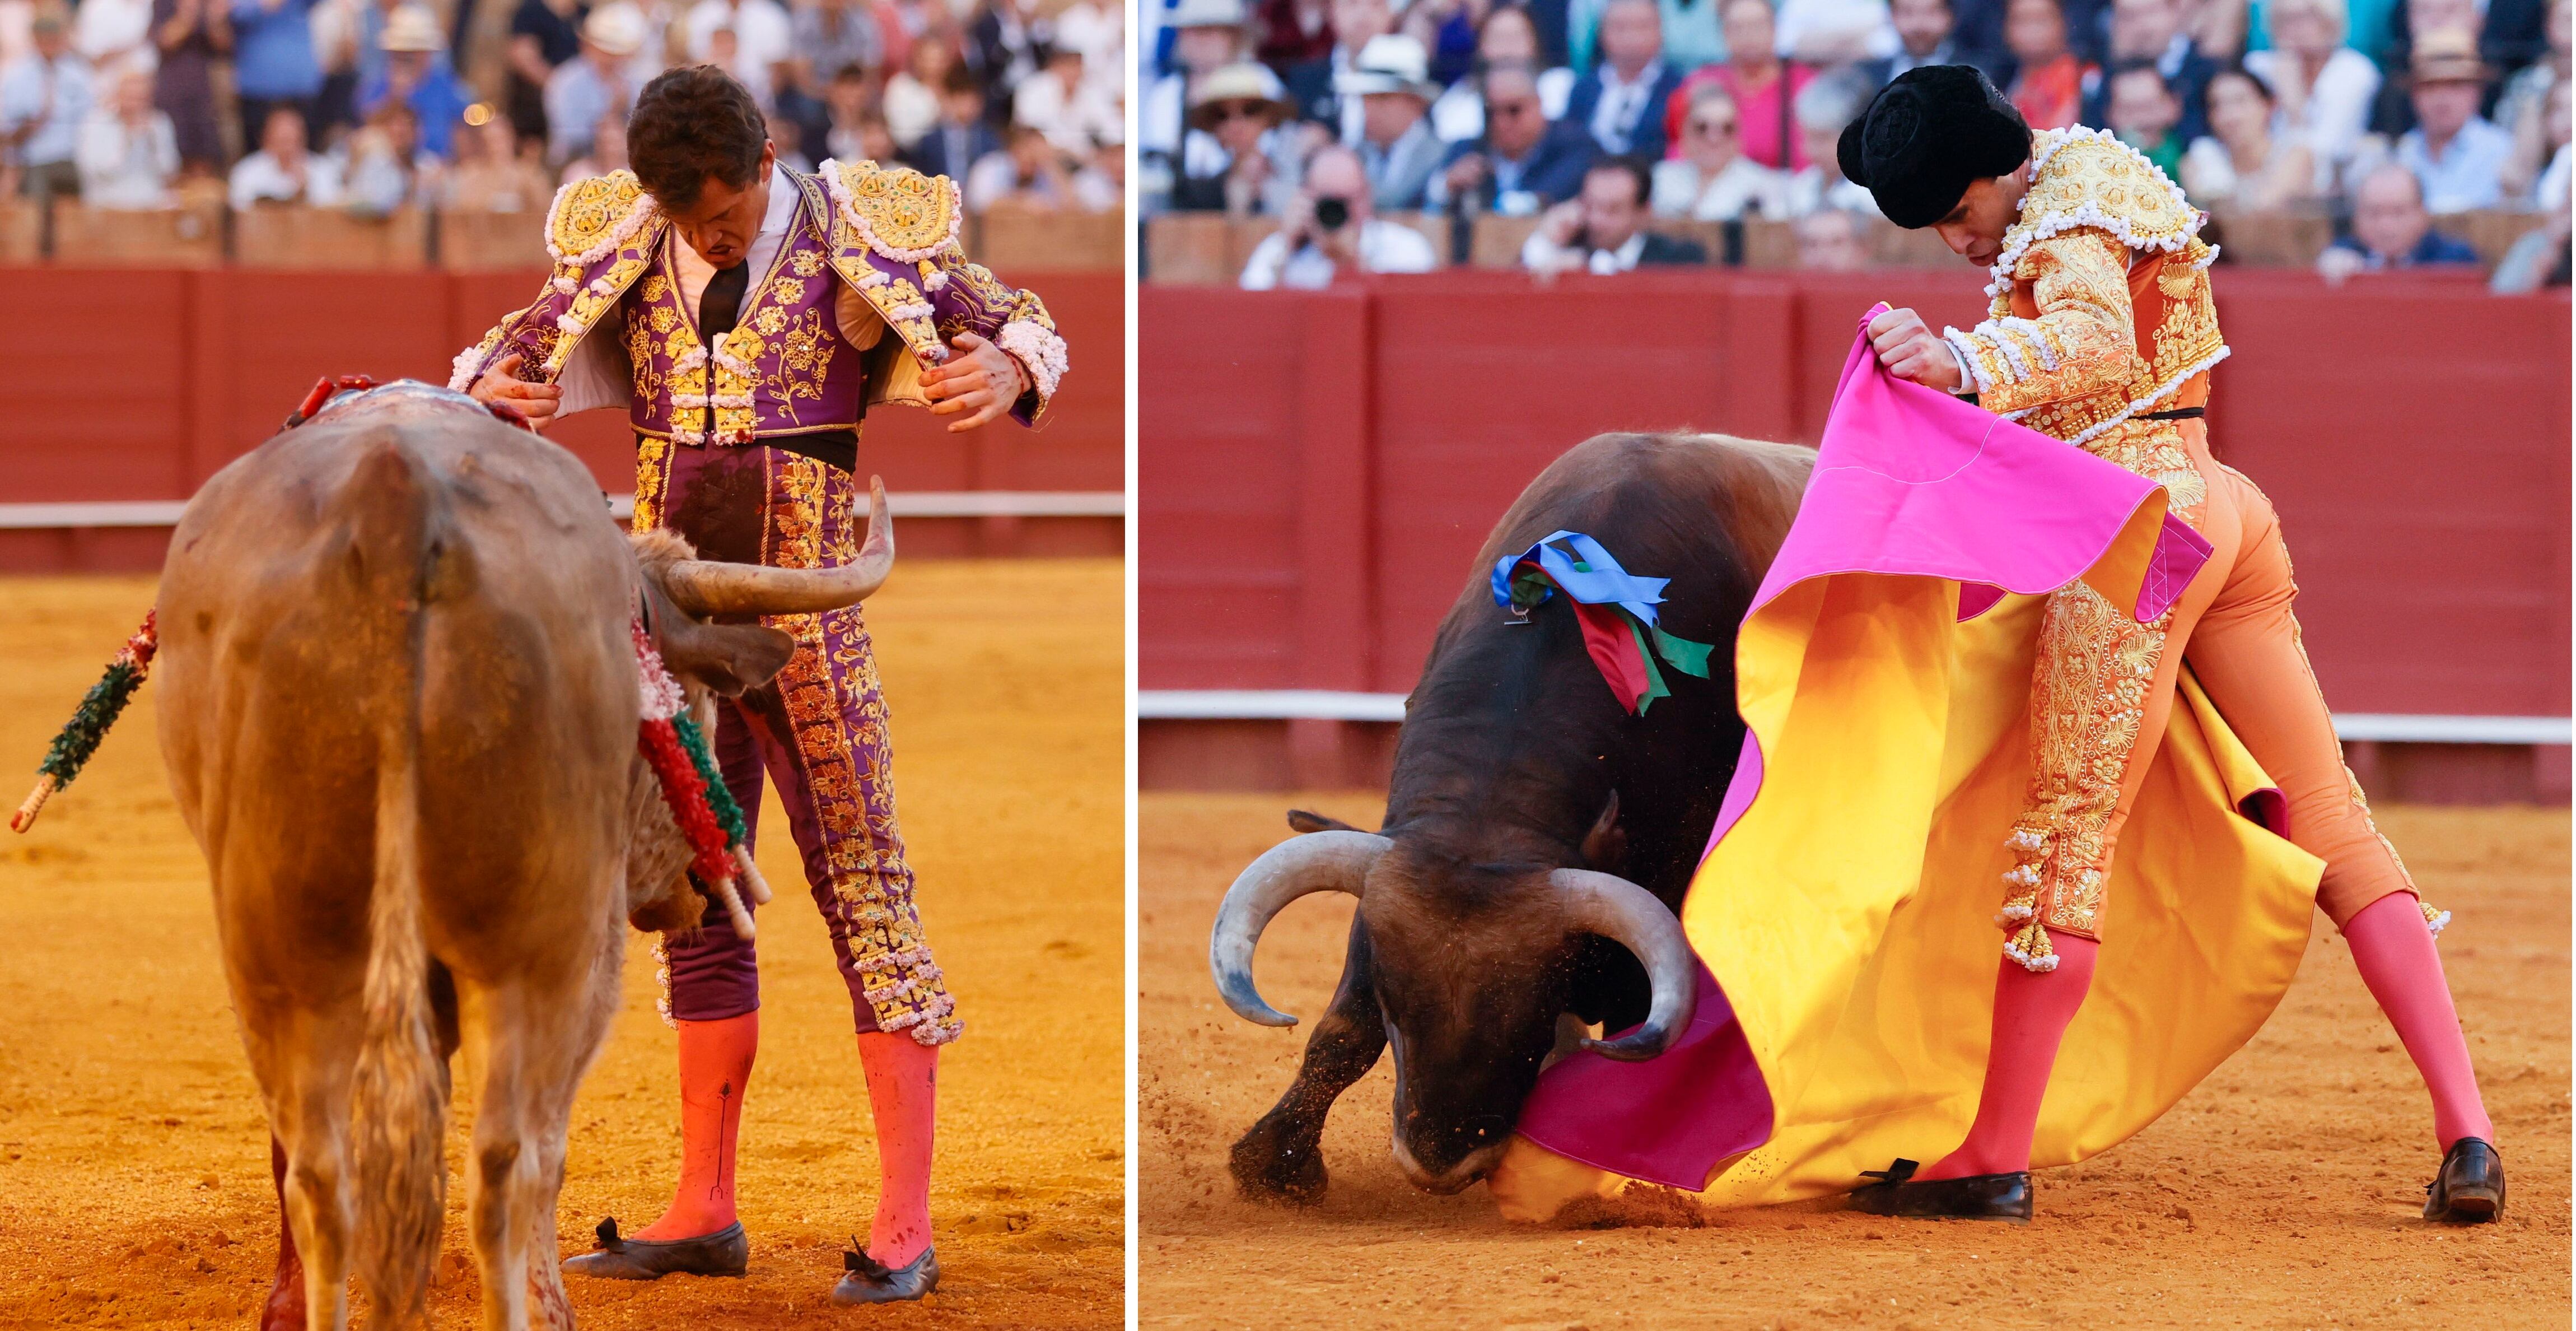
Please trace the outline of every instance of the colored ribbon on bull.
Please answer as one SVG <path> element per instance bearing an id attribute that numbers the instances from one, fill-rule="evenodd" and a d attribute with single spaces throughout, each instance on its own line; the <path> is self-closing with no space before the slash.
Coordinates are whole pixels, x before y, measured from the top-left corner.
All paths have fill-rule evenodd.
<path id="1" fill-rule="evenodd" d="M 56 737 L 39 767 L 39 780 L 33 791 L 11 817 L 10 827 L 19 834 L 30 830 L 51 794 L 72 782 L 97 750 L 109 730 L 147 678 L 151 662 L 158 648 L 155 612 L 148 611 L 140 629 L 128 639 Z"/>
<path id="2" fill-rule="evenodd" d="M 655 776 L 665 803 L 692 849 L 690 871 L 724 909 L 737 934 L 747 940 L 756 936 L 752 918 L 740 895 L 748 891 L 756 903 L 766 901 L 768 894 L 752 866 L 746 820 L 724 783 L 704 734 L 687 712 L 682 692 L 638 616 L 629 623 L 643 696 L 637 747 Z"/>
<path id="3" fill-rule="evenodd" d="M 1670 579 L 1630 575 L 1598 540 L 1580 532 L 1557 530 L 1520 553 L 1497 560 L 1490 579 L 1496 603 L 1521 616 L 1561 589 L 1576 613 L 1588 653 L 1624 709 L 1642 716 L 1654 700 L 1671 695 L 1657 661 L 1694 678 L 1708 678 L 1712 645 L 1674 636 L 1660 628 L 1658 608 Z"/>

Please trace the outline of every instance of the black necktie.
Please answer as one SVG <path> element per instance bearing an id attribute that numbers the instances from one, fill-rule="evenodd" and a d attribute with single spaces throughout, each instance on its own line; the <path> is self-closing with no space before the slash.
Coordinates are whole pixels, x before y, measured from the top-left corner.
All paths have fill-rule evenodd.
<path id="1" fill-rule="evenodd" d="M 700 301 L 700 334 L 703 341 L 711 344 L 715 338 L 734 329 L 738 320 L 742 299 L 746 290 L 749 271 L 747 258 L 731 267 L 717 270 L 702 293 Z"/>

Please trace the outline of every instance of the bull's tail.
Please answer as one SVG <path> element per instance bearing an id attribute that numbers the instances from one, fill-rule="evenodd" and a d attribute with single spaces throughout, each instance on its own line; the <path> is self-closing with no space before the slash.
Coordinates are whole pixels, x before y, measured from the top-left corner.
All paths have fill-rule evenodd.
<path id="1" fill-rule="evenodd" d="M 348 489 L 351 568 L 375 627 L 388 634 L 384 687 L 373 700 L 381 708 L 369 952 L 363 984 L 364 1036 L 353 1086 L 351 1127 L 357 1180 L 356 1266 L 373 1299 L 379 1326 L 427 1326 L 426 1294 L 443 1225 L 445 1081 L 428 992 L 428 960 L 422 922 L 419 786 L 421 632 L 431 569 L 438 557 L 431 538 L 433 502 L 417 463 L 389 439 L 358 466 Z"/>

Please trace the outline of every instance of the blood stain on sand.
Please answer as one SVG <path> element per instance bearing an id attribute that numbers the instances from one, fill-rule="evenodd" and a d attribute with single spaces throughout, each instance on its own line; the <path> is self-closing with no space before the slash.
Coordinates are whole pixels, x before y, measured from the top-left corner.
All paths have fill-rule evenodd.
<path id="1" fill-rule="evenodd" d="M 1306 1033 L 1254 1027 L 1231 1016 L 1206 973 L 1207 930 L 1226 883 L 1258 853 L 1287 835 L 1283 811 L 1298 806 L 1374 827 L 1383 796 L 1344 792 L 1267 795 L 1147 794 L 1140 810 L 1140 1309 L 1142 1326 L 1376 1327 L 2064 1328 L 2566 1327 L 2569 1316 L 2569 818 L 2566 809 L 2386 808 L 2379 815 L 2430 899 L 2456 915 L 2441 945 L 2508 1166 L 2512 1209 L 2498 1225 L 2436 1231 L 2418 1216 L 2435 1158 L 2424 1091 L 2323 918 L 2296 984 L 2266 1029 L 2155 1126 L 2094 1160 L 2039 1176 L 2039 1220 L 2028 1228 L 1899 1222 L 1793 1210 L 1703 1211 L 1683 1193 L 1622 1196 L 1543 1227 L 1505 1225 L 1480 1187 L 1443 1199 L 1410 1188 L 1388 1156 L 1390 1077 L 1384 1061 L 1340 1100 L 1323 1138 L 1330 1191 L 1309 1208 L 1247 1202 L 1235 1196 L 1225 1151 L 1290 1082 Z M 1351 902 L 1326 894 L 1288 907 L 1266 932 L 1257 969 L 1266 998 L 1309 1020 L 1322 1011 L 1339 974 Z"/>
<path id="2" fill-rule="evenodd" d="M 876 1181 L 874 1145 L 846 1001 L 788 837 L 764 837 L 759 858 L 781 899 L 763 913 L 763 1041 L 743 1124 L 739 1191 L 754 1257 L 748 1278 L 566 1283 L 584 1328 L 739 1328 L 835 1324 L 1112 1327 L 1122 1320 L 1123 575 L 1116 560 L 909 562 L 867 608 L 895 721 L 902 818 L 930 933 L 970 1029 L 944 1056 L 934 1217 L 944 1282 L 927 1307 L 842 1310 L 827 1302 L 849 1234 L 866 1232 Z M 10 921 L 0 1021 L 0 1328 L 247 1326 L 265 1295 L 276 1249 L 265 1127 L 224 990 L 202 863 L 162 778 L 149 684 L 91 766 L 27 837 L 0 835 L 0 908 Z M 565 1254 L 585 1250 L 602 1214 L 636 1229 L 660 1213 L 679 1158 L 670 1032 L 656 1019 L 649 940 L 630 934 L 622 1011 L 576 1105 L 558 1221 Z M 152 599 L 151 578 L 0 578 L 0 770 L 26 773 Z M 462 1230 L 464 1133 L 471 1125 L 473 1072 L 460 1061 L 448 1156 L 450 1221 L 431 1306 L 439 1326 L 473 1325 L 479 1288 Z M 773 793 L 762 826 L 786 828 Z"/>

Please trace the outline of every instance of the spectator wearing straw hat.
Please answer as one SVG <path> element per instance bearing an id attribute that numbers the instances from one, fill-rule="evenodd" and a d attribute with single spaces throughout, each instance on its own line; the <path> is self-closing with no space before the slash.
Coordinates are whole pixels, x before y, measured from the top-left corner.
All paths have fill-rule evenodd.
<path id="1" fill-rule="evenodd" d="M 1281 160 L 1291 147 L 1289 135 L 1280 129 L 1295 113 L 1275 75 L 1264 65 L 1243 61 L 1212 72 L 1196 90 L 1170 197 L 1174 210 L 1223 211 L 1235 217 L 1282 214 L 1296 191 L 1294 159 Z"/>
<path id="2" fill-rule="evenodd" d="M 13 164 L 21 170 L 19 191 L 30 197 L 79 196 L 81 183 L 75 157 L 79 130 L 92 105 L 93 93 L 88 66 L 70 50 L 68 26 L 60 11 L 49 8 L 36 13 L 31 23 L 32 50 L 0 71 L 0 168 Z"/>
<path id="3" fill-rule="evenodd" d="M 637 88 L 630 74 L 630 61 L 647 43 L 647 23 L 642 11 L 624 0 L 616 0 L 592 10 L 581 26 L 578 56 L 556 68 L 548 78 L 544 96 L 548 135 L 548 161 L 559 164 L 589 153 L 594 128 L 605 116 L 623 119 L 635 103 Z"/>
<path id="4" fill-rule="evenodd" d="M 1360 107 L 1356 100 L 1342 97 L 1337 90 L 1337 78 L 1353 66 L 1369 42 L 1395 30 L 1391 0 L 1331 0 L 1331 20 L 1336 43 L 1325 56 L 1278 70 L 1299 115 L 1328 129 L 1332 135 L 1347 142 L 1358 134 Z"/>
<path id="5" fill-rule="evenodd" d="M 435 17 L 425 4 L 401 4 L 389 14 L 377 44 L 387 57 L 383 72 L 358 89 L 356 107 L 360 115 L 372 121 L 376 111 L 390 99 L 409 105 L 417 120 L 420 150 L 443 161 L 452 157 L 454 132 L 467 108 L 477 101 L 446 59 L 445 40 Z"/>
<path id="6" fill-rule="evenodd" d="M 1148 198 L 1167 196 L 1185 170 L 1182 161 L 1198 87 L 1213 73 L 1242 59 L 1246 41 L 1244 0 L 1181 0 L 1162 20 L 1173 33 L 1171 70 L 1148 81 L 1138 106 L 1138 146 Z"/>
<path id="7" fill-rule="evenodd" d="M 1479 80 L 1483 93 L 1482 136 L 1456 145 L 1429 186 L 1429 203 L 1444 212 L 1455 201 L 1477 210 L 1507 216 L 1529 216 L 1576 195 L 1597 151 L 1584 126 L 1570 120 L 1548 121 L 1538 75 L 1525 65 L 1502 65 L 1488 69 Z"/>
<path id="8" fill-rule="evenodd" d="M 2418 121 L 2395 144 L 2393 160 L 2413 173 L 2421 185 L 2425 207 L 2438 214 L 2498 207 L 2503 202 L 2502 175 L 2516 148 L 2511 134 L 2477 114 L 2488 73 L 2471 34 L 2464 30 L 2447 30 L 2420 35 L 2413 51 L 2410 98 Z"/>
<path id="9" fill-rule="evenodd" d="M 1373 38 L 1349 68 L 1336 79 L 1336 90 L 1345 100 L 1357 98 L 1361 109 L 1358 132 L 1343 141 L 1360 156 L 1371 189 L 1374 205 L 1380 211 L 1414 210 L 1423 206 L 1431 176 L 1439 169 L 1444 152 L 1425 112 L 1441 89 L 1429 81 L 1427 54 L 1419 40 L 1399 33 Z"/>
<path id="10" fill-rule="evenodd" d="M 1282 228 L 1256 246 L 1239 280 L 1245 290 L 1324 289 L 1343 273 L 1426 273 L 1439 265 L 1431 241 L 1413 228 L 1374 216 L 1368 182 L 1356 152 L 1335 143 L 1316 149 L 1305 164 L 1304 183 L 1286 211 Z"/>

